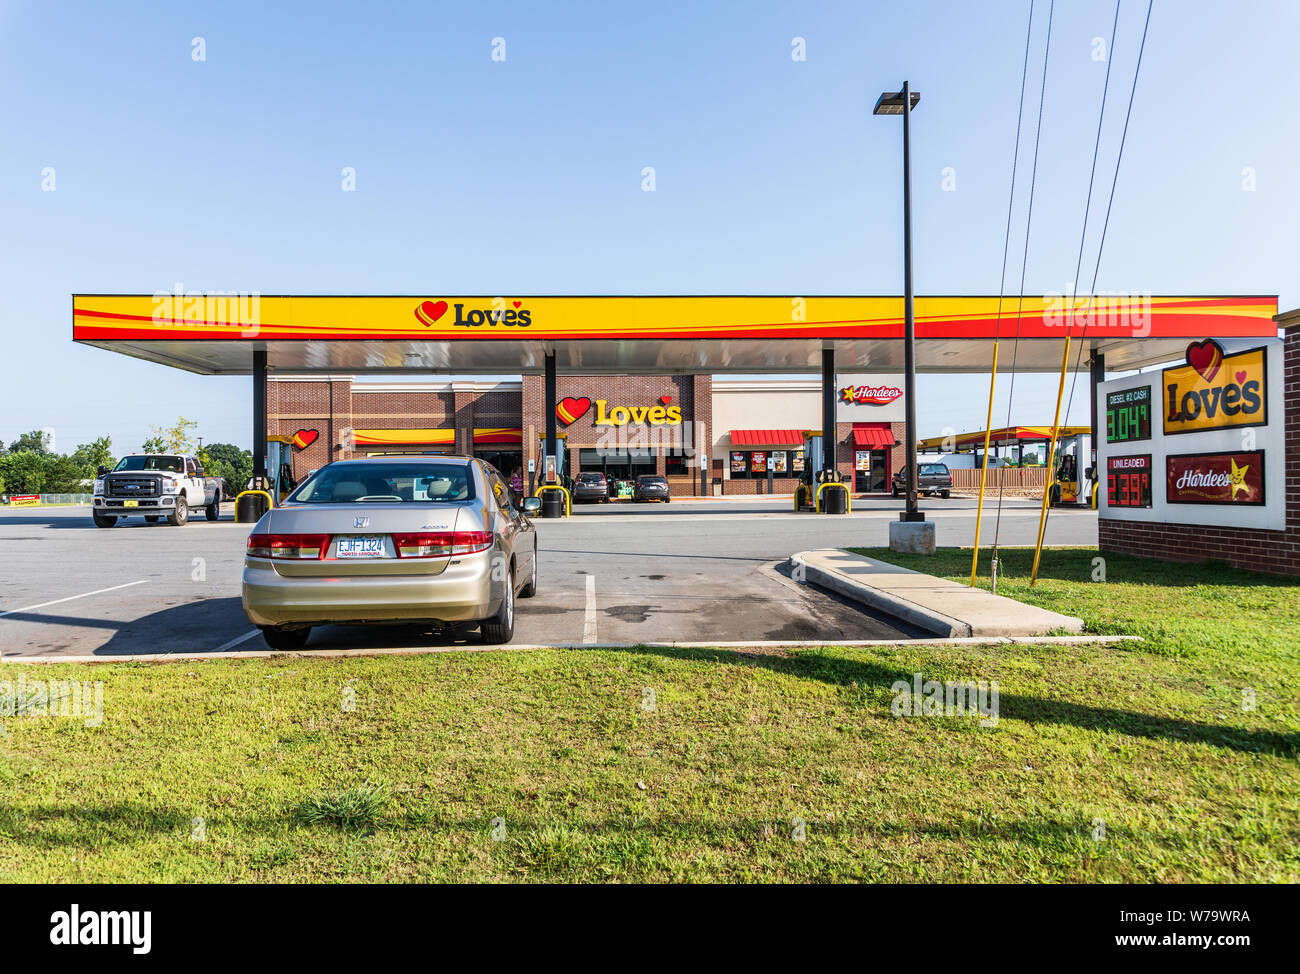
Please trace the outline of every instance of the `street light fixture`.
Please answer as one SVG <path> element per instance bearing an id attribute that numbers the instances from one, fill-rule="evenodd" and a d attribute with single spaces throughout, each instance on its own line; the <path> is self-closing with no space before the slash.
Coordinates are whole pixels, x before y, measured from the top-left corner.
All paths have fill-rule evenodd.
<path id="1" fill-rule="evenodd" d="M 899 520 L 909 522 L 925 521 L 924 514 L 919 510 L 917 489 L 918 479 L 916 450 L 917 442 L 915 403 L 915 345 L 910 196 L 910 116 L 920 99 L 919 93 L 911 92 L 909 82 L 904 82 L 902 91 L 881 93 L 872 114 L 879 115 L 901 115 L 903 119 L 903 164 L 905 319 L 905 411 L 907 488 L 905 510 Z"/>

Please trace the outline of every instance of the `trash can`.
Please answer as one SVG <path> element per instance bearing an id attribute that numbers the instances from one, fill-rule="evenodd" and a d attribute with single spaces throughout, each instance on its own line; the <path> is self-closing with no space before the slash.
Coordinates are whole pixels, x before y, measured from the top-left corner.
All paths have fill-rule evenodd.
<path id="1" fill-rule="evenodd" d="M 264 515 L 269 508 L 269 500 L 266 494 L 259 491 L 246 491 L 239 494 L 236 499 L 235 520 L 239 523 L 255 523 Z"/>
<path id="2" fill-rule="evenodd" d="M 542 494 L 542 518 L 556 518 L 564 516 L 564 496 L 560 490 L 544 490 Z"/>
<path id="3" fill-rule="evenodd" d="M 713 496 L 723 496 L 723 481 L 721 477 L 712 479 L 712 490 Z"/>
<path id="4" fill-rule="evenodd" d="M 822 505 L 824 513 L 829 514 L 841 515 L 847 513 L 848 492 L 846 487 L 841 484 L 834 484 L 826 487 L 822 492 Z"/>

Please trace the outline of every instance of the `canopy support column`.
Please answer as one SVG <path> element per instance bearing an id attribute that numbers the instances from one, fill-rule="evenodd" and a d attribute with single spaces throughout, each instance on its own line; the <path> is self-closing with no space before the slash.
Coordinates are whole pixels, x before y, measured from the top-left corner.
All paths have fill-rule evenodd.
<path id="1" fill-rule="evenodd" d="M 823 347 L 822 356 L 822 468 L 825 472 L 836 471 L 836 433 L 835 356 L 834 347 Z"/>
<path id="2" fill-rule="evenodd" d="M 556 453 L 556 441 L 557 437 L 556 420 L 557 391 L 556 362 L 555 352 L 547 352 L 544 359 L 545 376 L 544 381 L 544 393 L 545 397 L 544 412 L 546 427 L 546 436 L 543 462 L 545 465 L 545 457 L 554 457 Z M 561 477 L 561 472 L 557 469 L 557 477 Z M 543 483 L 546 477 L 543 472 Z"/>
<path id="3" fill-rule="evenodd" d="M 254 349 L 252 354 L 253 402 L 252 412 L 253 416 L 253 476 L 266 482 L 267 472 L 267 413 L 266 404 L 267 382 L 267 353 L 265 349 Z"/>
<path id="4" fill-rule="evenodd" d="M 1104 354 L 1094 351 L 1091 357 L 1090 364 L 1091 419 L 1090 464 L 1094 469 L 1093 478 L 1094 482 L 1100 482 L 1099 473 L 1095 469 L 1097 462 L 1097 451 L 1099 440 L 1098 386 L 1105 381 L 1105 361 Z"/>

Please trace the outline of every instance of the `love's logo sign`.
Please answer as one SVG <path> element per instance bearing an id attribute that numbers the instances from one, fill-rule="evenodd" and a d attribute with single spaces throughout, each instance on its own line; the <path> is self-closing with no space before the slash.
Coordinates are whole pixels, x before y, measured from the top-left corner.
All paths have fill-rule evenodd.
<path id="1" fill-rule="evenodd" d="M 451 325 L 465 327 L 494 326 L 527 327 L 531 325 L 531 311 L 522 307 L 523 301 L 516 299 L 507 302 L 503 297 L 490 300 L 490 308 L 467 308 L 465 302 L 457 302 L 453 305 L 445 300 L 424 300 L 414 310 L 415 318 L 427 328 L 431 327 L 443 317 L 450 308 L 454 308 L 454 318 Z"/>
<path id="2" fill-rule="evenodd" d="M 1266 349 L 1260 348 L 1228 354 L 1212 338 L 1188 345 L 1185 364 L 1164 370 L 1165 402 L 1163 431 L 1167 435 L 1217 429 L 1267 424 L 1266 393 L 1267 382 Z"/>
<path id="3" fill-rule="evenodd" d="M 1206 339 L 1189 345 L 1186 352 L 1186 362 L 1208 383 L 1212 382 L 1223 362 L 1223 351 L 1220 345 L 1212 339 Z"/>
<path id="4" fill-rule="evenodd" d="M 293 436 L 293 445 L 300 450 L 305 448 L 315 442 L 319 435 L 317 429 L 298 429 Z"/>
<path id="5" fill-rule="evenodd" d="M 567 426 L 571 424 L 588 412 L 591 406 L 591 401 L 588 397 L 575 398 L 566 396 L 556 407 L 557 418 Z"/>
<path id="6" fill-rule="evenodd" d="M 448 309 L 448 303 L 442 300 L 436 301 L 426 300 L 415 308 L 415 317 L 426 327 L 430 327 L 442 317 Z"/>

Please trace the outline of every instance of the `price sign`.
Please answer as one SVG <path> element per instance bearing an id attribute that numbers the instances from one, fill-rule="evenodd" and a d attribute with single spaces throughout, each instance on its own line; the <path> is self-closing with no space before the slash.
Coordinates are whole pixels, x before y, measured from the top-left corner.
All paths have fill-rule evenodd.
<path id="1" fill-rule="evenodd" d="M 1106 399 L 1106 443 L 1125 443 L 1149 440 L 1151 436 L 1151 423 L 1152 389 L 1150 385 L 1137 388 L 1108 393 Z"/>
<path id="2" fill-rule="evenodd" d="M 1109 506 L 1127 508 L 1150 508 L 1152 504 L 1152 455 L 1112 457 L 1107 459 L 1107 501 Z"/>

